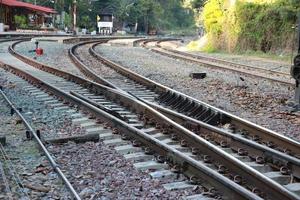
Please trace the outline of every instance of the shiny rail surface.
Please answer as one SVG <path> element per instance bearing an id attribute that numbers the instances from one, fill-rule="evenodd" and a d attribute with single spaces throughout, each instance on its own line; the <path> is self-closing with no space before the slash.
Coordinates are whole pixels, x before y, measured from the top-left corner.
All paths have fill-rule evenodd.
<path id="1" fill-rule="evenodd" d="M 231 168 L 232 173 L 235 173 L 234 168 L 240 168 L 231 157 L 208 142 L 201 138 L 167 118 L 147 105 L 124 93 L 70 74 L 50 67 L 24 57 L 18 54 L 11 48 L 10 51 L 16 56 L 35 67 L 36 68 L 18 68 L 5 64 L 3 68 L 24 78 L 33 84 L 37 85 L 58 96 L 68 102 L 92 113 L 95 117 L 106 121 L 120 133 L 126 133 L 129 137 L 139 141 L 145 145 L 145 149 L 149 148 L 153 151 L 164 157 L 167 161 L 178 165 L 181 171 L 195 180 L 205 180 L 208 182 L 201 184 L 205 184 L 213 185 L 219 193 L 230 199 L 260 199 L 256 194 L 248 190 L 246 186 L 239 185 L 225 176 L 218 172 L 216 168 L 211 168 L 211 161 L 207 162 L 210 157 L 215 161 L 223 161 L 225 166 L 229 161 L 228 167 Z M 294 200 L 293 194 L 286 190 L 271 183 L 270 185 L 270 190 L 274 190 L 270 195 L 277 193 Z M 124 119 L 121 119 L 108 113 L 96 105 L 104 102 L 111 104 L 106 108 L 124 115 Z M 201 147 L 201 151 L 192 153 L 191 148 L 180 143 L 182 137 L 192 145 Z M 157 126 L 158 122 L 162 123 L 166 126 L 170 128 L 170 132 L 165 132 L 165 137 L 156 137 L 152 134 L 159 134 L 162 130 L 163 126 Z M 264 182 L 268 180 L 247 175 L 247 179 L 254 179 L 254 182 Z M 242 164 L 242 171 L 246 174 L 252 173 L 247 166 Z M 64 85 L 72 86 L 77 92 L 68 89 L 66 91 Z M 130 123 L 130 116 L 135 115 L 134 124 Z M 144 123 L 143 120 L 148 117 L 155 119 Z M 162 140 L 167 139 L 172 142 L 169 144 Z"/>
<path id="2" fill-rule="evenodd" d="M 163 47 L 159 44 L 166 40 L 157 40 L 153 39 L 149 40 L 143 39 L 145 40 L 140 40 L 140 45 L 151 50 L 152 51 L 166 56 L 184 60 L 186 61 L 198 63 L 203 65 L 209 67 L 228 70 L 239 74 L 267 80 L 281 84 L 293 87 L 295 86 L 293 79 L 289 73 L 266 69 L 259 67 L 242 64 L 229 61 L 221 59 L 214 58 L 206 56 L 198 55 L 193 54 L 172 49 Z M 154 48 L 148 47 L 146 43 L 152 42 L 156 43 Z"/>
<path id="3" fill-rule="evenodd" d="M 177 112 L 210 125 L 227 130 L 228 132 L 241 135 L 246 138 L 269 147 L 276 150 L 287 154 L 296 158 L 300 158 L 300 143 L 293 140 L 280 134 L 238 117 L 194 98 L 160 84 L 140 75 L 110 60 L 106 59 L 95 51 L 94 48 L 99 44 L 94 44 L 89 50 L 91 54 L 101 61 L 103 63 L 114 70 L 125 78 L 130 79 L 136 83 L 143 85 L 147 89 L 154 92 L 158 97 L 154 101 L 158 104 L 171 109 Z"/>
<path id="4" fill-rule="evenodd" d="M 279 152 L 274 150 L 268 145 L 261 143 L 257 137 L 253 139 L 254 142 L 250 140 L 221 130 L 213 127 L 208 124 L 202 123 L 196 120 L 180 114 L 152 103 L 145 101 L 144 102 L 157 109 L 164 114 L 170 118 L 178 122 L 188 128 L 201 135 L 209 141 L 211 140 L 215 143 L 224 148 L 224 147 L 228 149 L 229 145 L 233 149 L 240 155 L 244 153 L 248 154 L 250 157 L 258 163 L 262 164 L 266 162 L 270 163 L 272 167 L 276 167 L 282 174 L 275 171 L 265 172 L 264 174 L 271 177 L 277 181 L 280 176 L 281 178 L 286 175 L 285 170 L 291 170 L 291 176 L 299 177 L 299 158 L 294 158 L 284 153 Z M 200 127 L 205 129 L 206 134 L 201 134 Z M 134 96 L 138 96 L 140 95 L 135 95 L 130 92 L 129 93 Z M 143 98 L 136 97 L 139 99 L 143 101 Z M 110 80 L 116 80 L 115 76 L 114 78 Z M 286 161 L 280 162 L 281 159 Z M 206 131 L 210 131 L 209 135 Z M 289 164 L 285 163 L 288 162 Z M 128 82 L 128 80 L 125 81 Z M 246 150 L 246 152 L 243 151 Z"/>
<path id="5" fill-rule="evenodd" d="M 264 195 L 270 195 L 275 194 L 274 192 L 278 192 L 282 195 L 292 195 L 288 198 L 295 199 L 299 198 L 295 196 L 275 182 L 263 176 L 259 173 L 243 163 L 238 160 L 233 158 L 226 153 L 208 142 L 202 138 L 196 137 L 194 133 L 189 132 L 188 130 L 184 129 L 177 124 L 173 124 L 170 122 L 173 126 L 163 121 L 162 118 L 156 119 L 157 117 L 150 113 L 144 113 L 141 115 L 140 113 L 140 118 L 144 120 L 151 125 L 155 124 L 155 127 L 166 134 L 170 131 L 178 134 L 180 136 L 171 135 L 171 139 L 175 141 L 178 140 L 180 141 L 179 146 L 185 147 L 188 143 L 192 154 L 194 153 L 205 152 L 205 155 L 201 156 L 204 162 L 213 163 L 217 168 L 219 173 L 224 173 L 224 167 L 227 176 L 238 171 L 242 176 L 237 175 L 237 176 L 232 177 L 235 182 L 239 182 L 242 186 L 245 182 L 240 180 L 246 180 L 250 179 L 252 181 L 247 181 L 247 185 L 244 185 L 246 188 L 250 186 L 252 192 L 264 194 L 261 190 L 248 184 L 252 183 L 256 186 L 260 186 L 264 187 L 269 186 L 271 192 Z M 52 71 L 52 73 L 62 76 L 69 80 L 70 79 L 70 75 L 64 72 L 57 70 L 52 69 L 42 64 L 35 63 L 37 68 L 40 68 L 46 71 Z M 207 150 L 207 148 L 210 149 L 210 148 L 214 149 L 214 153 Z M 92 84 L 90 83 L 88 87 L 90 89 L 92 89 Z M 132 108 L 136 113 L 137 109 L 136 107 Z M 224 165 L 220 165 L 219 161 L 222 161 Z M 119 102 L 123 97 L 118 97 Z M 174 131 L 174 127 L 178 128 L 177 131 Z M 132 102 L 127 105 L 134 105 Z M 81 81 L 76 76 L 77 81 Z M 220 154 L 218 157 L 215 153 Z M 272 186 L 275 191 L 272 191 Z M 241 177 L 247 177 L 244 179 Z M 20 59 L 24 59 L 24 57 Z M 92 100 L 88 100 L 89 102 Z M 93 104 L 95 105 L 95 101 Z M 200 150 L 199 152 L 196 150 Z"/>
<path id="6" fill-rule="evenodd" d="M 72 195 L 75 199 L 79 200 L 81 199 L 78 194 L 73 187 L 69 181 L 66 177 L 61 170 L 59 166 L 54 160 L 52 156 L 50 154 L 47 149 L 42 142 L 32 127 L 29 123 L 25 118 L 13 104 L 4 93 L 1 89 L 0 92 L 0 93 L 3 97 L 7 103 L 13 110 L 22 121 L 26 128 L 29 132 L 32 135 L 47 158 L 55 172 L 57 173 L 64 183 Z"/>
<path id="7" fill-rule="evenodd" d="M 298 197 L 277 183 L 271 180 L 247 165 L 229 155 L 225 151 L 221 150 L 211 143 L 168 119 L 158 113 L 154 114 L 154 109 L 150 113 L 151 108 L 149 106 L 145 111 L 145 104 L 141 107 L 139 107 L 137 102 L 134 104 L 133 100 L 122 92 L 115 90 L 90 82 L 85 86 L 93 91 L 98 91 L 96 94 L 105 94 L 108 99 L 116 101 L 132 109 L 134 113 L 139 114 L 140 120 L 144 121 L 143 125 L 155 125 L 154 127 L 158 132 L 153 133 L 158 134 L 161 132 L 166 134 L 164 135 L 170 135 L 173 145 L 178 141 L 177 148 L 188 147 L 190 150 L 189 158 L 195 159 L 192 154 L 200 155 L 200 160 L 205 163 L 212 164 L 214 169 L 218 174 L 222 174 L 230 179 L 233 179 L 233 183 L 238 183 L 244 187 L 250 189 L 254 193 L 258 193 L 261 195 L 266 197 L 275 195 L 282 195 L 282 197 L 290 199 L 297 199 Z M 83 79 L 49 67 L 31 60 L 29 61 L 22 56 L 16 55 L 26 62 L 34 63 L 36 67 L 45 71 L 64 77 L 69 80 L 83 83 Z M 78 95 L 76 97 L 91 103 L 92 99 L 87 99 Z M 141 124 L 136 125 L 141 128 L 141 130 L 145 130 Z M 103 91 L 99 91 L 101 87 L 106 89 Z M 262 192 L 260 188 L 268 188 L 263 191 Z M 116 93 L 120 93 L 118 97 L 116 97 Z M 181 160 L 180 165 L 184 165 L 188 163 L 183 164 Z M 172 161 L 177 160 L 174 157 Z M 110 89 L 110 93 L 106 92 Z M 97 102 L 93 102 L 95 106 Z M 131 100 L 131 103 L 126 101 Z M 100 97 L 95 96 L 96 99 Z M 235 177 L 231 175 L 236 174 Z M 181 168 L 187 168 L 186 166 Z M 172 134 L 167 134 L 171 132 Z M 16 52 L 14 52 L 15 56 Z"/>

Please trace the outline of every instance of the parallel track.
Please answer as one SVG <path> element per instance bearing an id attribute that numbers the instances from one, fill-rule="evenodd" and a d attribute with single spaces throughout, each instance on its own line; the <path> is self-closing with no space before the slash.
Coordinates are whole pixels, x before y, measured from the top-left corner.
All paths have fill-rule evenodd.
<path id="1" fill-rule="evenodd" d="M 66 91 L 71 93 L 73 97 L 62 91 L 58 95 L 66 97 L 74 103 L 79 101 L 81 106 L 83 104 L 82 100 L 89 103 L 84 105 L 92 112 L 98 116 L 100 112 L 95 112 L 92 105 L 96 106 L 106 111 L 110 111 L 122 125 L 120 128 L 127 133 L 129 129 L 134 131 L 136 134 L 128 133 L 132 137 L 137 137 L 137 134 L 142 134 L 138 138 L 141 143 L 148 145 L 155 149 L 168 160 L 179 164 L 185 173 L 195 178 L 208 178 L 209 182 L 220 190 L 224 190 L 224 179 L 228 190 L 235 190 L 234 194 L 248 198 L 254 198 L 253 194 L 248 192 L 246 188 L 261 195 L 265 198 L 276 198 L 282 195 L 282 198 L 297 199 L 298 197 L 281 186 L 277 183 L 267 178 L 252 168 L 225 152 L 225 149 L 221 150 L 212 143 L 217 144 L 217 141 L 212 141 L 208 138 L 204 139 L 168 119 L 148 106 L 117 90 L 111 89 L 69 74 L 35 62 L 19 55 L 12 49 L 9 50 L 24 61 L 33 65 L 38 68 L 60 76 L 73 81 L 78 84 L 82 84 L 91 91 L 80 92 Z M 213 133 L 218 137 L 226 132 L 195 120 L 190 126 L 196 126 L 199 130 L 198 134 L 203 134 L 208 135 Z M 35 75 L 47 80 L 51 82 L 50 75 L 43 75 L 40 71 L 36 74 L 31 70 L 26 73 L 22 70 L 14 68 L 6 65 L 6 68 L 13 71 L 30 77 L 29 72 L 33 75 L 29 78 L 39 82 L 43 82 L 40 78 L 34 77 Z M 168 114 L 175 120 L 182 121 L 186 121 L 186 116 L 181 115 L 172 111 L 161 108 L 158 109 Z M 128 127 L 124 130 L 124 123 L 130 123 L 129 116 L 134 116 L 134 125 Z M 224 148 L 228 147 L 229 143 L 223 141 L 218 144 Z M 297 159 L 285 155 L 281 155 L 283 159 L 291 159 L 297 162 Z M 244 157 L 245 150 L 238 149 L 240 156 Z M 58 81 L 56 76 L 55 82 L 61 82 L 59 87 L 63 89 L 62 80 Z M 122 113 L 127 106 L 128 117 Z M 273 152 L 275 156 L 279 156 L 279 152 Z M 152 142 L 157 143 L 162 146 L 155 146 Z M 47 85 L 52 86 L 44 81 L 43 86 Z M 106 102 L 110 106 L 100 105 Z M 59 88 L 55 88 L 55 93 L 58 93 Z M 265 148 L 265 151 L 272 152 L 272 150 Z M 232 182 L 233 188 L 227 183 Z M 108 103 L 109 99 L 115 103 Z M 206 177 L 209 171 L 210 178 Z M 111 110 L 115 107 L 117 111 Z M 257 158 L 259 162 L 262 158 Z M 230 195 L 225 192 L 225 196 Z M 215 178 L 213 181 L 211 175 Z M 238 196 L 230 196 L 236 198 Z M 97 95 L 102 93 L 102 96 Z M 172 152 L 173 156 L 169 154 Z"/>
<path id="2" fill-rule="evenodd" d="M 181 59 L 186 61 L 198 63 L 207 67 L 215 68 L 220 69 L 231 71 L 239 74 L 266 80 L 285 85 L 293 87 L 296 86 L 290 74 L 284 72 L 267 69 L 259 67 L 247 65 L 216 58 L 188 53 L 164 47 L 159 44 L 166 40 L 140 40 L 141 45 L 146 48 L 148 48 L 152 51 L 157 53 L 178 59 Z M 146 45 L 150 42 L 156 42 L 155 47 L 149 47 Z"/>
<path id="3" fill-rule="evenodd" d="M 300 158 L 300 144 L 297 142 L 272 131 L 245 120 L 207 104 L 174 90 L 160 84 L 138 74 L 133 72 L 126 68 L 105 58 L 96 52 L 94 49 L 97 44 L 94 44 L 89 50 L 90 54 L 102 62 L 107 66 L 115 70 L 116 74 L 110 79 L 108 79 L 113 87 L 118 87 L 137 96 L 147 101 L 161 105 L 186 116 L 213 126 L 216 127 L 225 129 L 229 132 L 257 142 L 279 151 L 290 155 L 296 158 Z M 151 93 L 155 93 L 151 96 L 159 95 L 159 97 L 153 100 L 153 98 L 138 94 L 140 92 L 145 88 Z M 71 50 L 70 54 L 72 59 L 76 59 L 80 64 L 80 58 L 76 57 L 74 50 L 79 46 L 75 45 Z M 81 61 L 81 70 L 85 70 L 87 68 Z M 90 73 L 90 76 L 101 78 L 100 76 Z M 140 88 L 142 90 L 135 94 L 136 88 Z M 80 44 L 84 46 L 84 43 Z M 119 77 L 115 76 L 119 75 Z"/>
<path id="4" fill-rule="evenodd" d="M 112 82 L 114 87 L 118 86 L 140 100 L 155 108 L 170 118 L 193 131 L 197 133 L 205 139 L 226 149 L 233 155 L 238 157 L 235 153 L 242 155 L 245 150 L 247 154 L 258 163 L 269 163 L 274 168 L 278 168 L 284 175 L 286 170 L 290 170 L 291 174 L 299 178 L 299 160 L 297 155 L 293 155 L 297 158 L 293 158 L 285 153 L 278 152 L 278 150 L 283 151 L 285 150 L 280 149 L 273 150 L 274 145 L 272 141 L 268 143 L 260 141 L 260 136 L 256 135 L 252 138 L 247 135 L 242 133 L 238 134 L 232 134 L 228 132 L 210 125 L 186 116 L 182 115 L 153 103 L 155 100 L 151 99 L 151 94 L 145 96 L 145 93 L 150 92 L 145 86 L 143 89 L 143 85 L 138 83 L 137 79 L 132 78 L 128 78 L 128 71 L 117 65 L 101 57 L 101 61 L 105 63 L 120 73 L 127 76 L 121 77 L 117 75 L 108 80 Z M 265 171 L 257 166 L 251 165 L 273 180 L 279 180 L 281 176 L 277 171 L 270 172 L 269 170 Z M 80 68 L 83 69 L 89 68 L 81 62 L 79 55 L 76 58 L 74 48 L 73 50 L 74 54 L 73 59 L 75 59 L 80 63 Z M 294 149 L 299 150 L 299 143 L 291 141 L 298 146 Z M 91 53 L 99 57 L 91 48 L 90 50 Z M 273 132 L 262 128 L 265 131 L 270 131 L 266 134 L 273 134 Z M 289 142 L 291 140 L 282 136 L 283 143 L 286 138 Z M 279 160 L 283 159 L 290 163 L 288 164 Z M 97 77 L 94 73 L 89 74 L 93 77 Z M 75 48 L 85 44 L 83 43 L 75 46 Z M 175 108 L 179 104 L 175 102 Z M 269 138 L 270 136 L 266 135 L 265 137 Z M 147 98 L 147 102 L 143 100 Z M 261 134 L 265 134 L 262 130 Z M 244 160 L 248 162 L 252 160 Z M 291 165 L 294 167 L 286 167 Z M 235 151 L 232 154 L 231 150 Z M 161 103 L 159 101 L 155 103 Z M 285 184 L 282 181 L 281 184 Z M 123 70 L 126 71 L 124 74 Z M 88 70 L 92 72 L 91 69 Z"/>
<path id="5" fill-rule="evenodd" d="M 210 167 L 215 170 L 238 183 L 251 190 L 255 193 L 259 193 L 266 198 L 271 195 L 276 191 L 282 194 L 287 194 L 292 195 L 288 198 L 297 199 L 298 197 L 289 192 L 277 183 L 267 178 L 252 168 L 226 153 L 218 148 L 208 141 L 181 127 L 177 124 L 170 121 L 166 118 L 159 118 L 158 120 L 156 115 L 150 112 L 145 112 L 144 108 L 137 109 L 135 104 L 133 102 L 127 103 L 123 102 L 123 104 L 129 104 L 126 106 L 133 107 L 131 111 L 139 113 L 139 119 L 145 122 L 140 121 L 137 123 L 137 127 L 141 126 L 141 130 L 150 130 L 149 135 L 151 133 L 160 138 L 162 136 L 161 132 L 167 135 L 171 132 L 173 133 L 169 139 L 163 137 L 164 143 L 167 139 L 167 144 L 171 143 L 175 148 L 179 149 L 183 147 L 189 147 L 190 151 L 186 152 L 190 158 L 194 158 L 193 154 L 200 154 L 200 159 L 207 163 L 210 163 Z M 79 95 L 75 95 L 94 105 L 98 104 L 92 101 L 94 97 L 87 99 Z M 37 63 L 36 67 L 41 68 L 47 71 L 51 71 L 49 67 Z M 265 188 L 266 186 L 270 187 L 267 192 L 263 192 L 260 188 Z M 151 125 L 156 127 L 146 128 L 140 125 L 142 124 L 147 126 Z M 56 70 L 55 74 L 61 74 L 61 76 L 67 76 Z M 117 101 L 121 101 L 120 106 L 122 103 L 122 96 L 119 96 Z M 238 153 L 242 154 L 246 152 L 240 149 Z M 89 88 L 93 90 L 90 82 Z M 177 158 L 172 158 L 173 163 Z M 130 112 L 130 116 L 134 116 L 134 114 Z M 202 127 L 198 124 L 198 128 L 202 129 Z M 124 92 L 117 92 L 121 95 Z M 199 130 L 203 133 L 206 131 Z M 107 87 L 105 91 L 109 90 Z M 148 107 L 147 110 L 151 108 Z"/>
<path id="6" fill-rule="evenodd" d="M 17 114 L 17 115 L 21 120 L 26 128 L 29 134 L 31 134 L 34 138 L 38 144 L 44 155 L 45 155 L 53 169 L 58 175 L 65 185 L 70 192 L 74 199 L 80 200 L 81 199 L 73 187 L 60 168 L 54 160 L 54 159 L 50 154 L 45 146 L 36 133 L 36 132 L 30 124 L 25 118 L 22 114 L 13 104 L 8 98 L 2 90 L 0 90 L 0 93 L 3 97 L 7 103 L 9 107 L 13 110 L 13 112 Z M 2 179 L 4 180 L 5 178 L 4 173 L 2 175 Z M 4 172 L 5 171 L 1 170 L 1 172 Z"/>
<path id="7" fill-rule="evenodd" d="M 211 164 L 201 160 L 205 159 L 209 155 L 222 158 L 224 153 L 202 139 L 199 138 L 190 132 L 159 113 L 148 106 L 121 92 L 89 81 L 62 71 L 51 68 L 41 64 L 36 63 L 32 60 L 26 60 L 37 68 L 26 67 L 22 69 L 7 65 L 3 67 L 35 84 L 37 84 L 70 103 L 77 106 L 82 109 L 89 112 L 97 118 L 108 123 L 113 127 L 115 132 L 126 134 L 126 137 L 132 139 L 136 145 L 145 145 L 145 151 L 152 151 L 160 154 L 160 160 L 167 160 L 169 163 L 178 164 L 178 170 L 189 176 L 196 182 L 199 180 L 207 180 L 200 184 L 211 189 L 212 186 L 217 189 L 216 195 L 221 195 L 226 199 L 259 199 L 259 197 L 217 172 L 217 169 L 210 168 Z M 181 146 L 179 141 L 175 140 L 175 137 L 179 139 L 192 137 L 196 141 L 195 145 L 206 146 L 201 153 L 192 154 L 190 147 Z M 164 123 L 167 127 L 172 127 L 172 134 L 167 132 L 163 135 L 161 132 L 161 127 L 156 126 L 156 120 Z M 154 121 L 144 123 L 142 119 L 146 116 L 156 119 Z M 74 90 L 68 90 L 72 84 Z M 25 61 L 25 57 L 18 57 Z M 54 75 L 64 77 L 60 78 Z M 42 71 L 35 68 L 45 70 Z M 55 75 L 48 74 L 51 73 Z"/>

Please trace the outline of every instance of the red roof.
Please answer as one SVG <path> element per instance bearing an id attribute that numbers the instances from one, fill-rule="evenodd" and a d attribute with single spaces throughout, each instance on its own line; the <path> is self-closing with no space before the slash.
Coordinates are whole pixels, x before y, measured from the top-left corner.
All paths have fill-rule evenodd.
<path id="1" fill-rule="evenodd" d="M 0 0 L 0 5 L 2 2 L 2 4 L 12 7 L 22 7 L 30 10 L 43 12 L 48 13 L 55 13 L 57 12 L 53 9 L 48 7 L 46 7 L 35 5 L 28 3 L 22 2 L 15 0 Z"/>

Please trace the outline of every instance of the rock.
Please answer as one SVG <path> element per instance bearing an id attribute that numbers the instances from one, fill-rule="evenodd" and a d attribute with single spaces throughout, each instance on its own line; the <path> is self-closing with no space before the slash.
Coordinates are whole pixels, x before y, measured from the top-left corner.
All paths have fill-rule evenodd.
<path id="1" fill-rule="evenodd" d="M 95 192 L 93 188 L 85 188 L 79 193 L 80 197 L 84 198 L 88 198 L 89 197 Z"/>

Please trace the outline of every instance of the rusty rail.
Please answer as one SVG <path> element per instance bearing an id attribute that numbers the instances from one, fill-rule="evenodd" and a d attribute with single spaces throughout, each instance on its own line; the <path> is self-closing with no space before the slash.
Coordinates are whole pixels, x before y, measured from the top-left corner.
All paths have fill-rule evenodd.
<path id="1" fill-rule="evenodd" d="M 79 200 L 81 199 L 78 194 L 73 187 L 69 181 L 66 177 L 61 170 L 59 166 L 54 160 L 52 156 L 50 154 L 47 149 L 39 138 L 34 130 L 27 120 L 25 118 L 13 104 L 7 97 L 1 89 L 0 88 L 0 92 L 3 97 L 8 104 L 14 111 L 22 121 L 28 131 L 32 134 L 39 146 L 40 147 L 50 163 L 53 169 L 54 169 L 65 184 L 68 189 L 74 198 L 75 199 Z"/>
<path id="2" fill-rule="evenodd" d="M 134 72 L 116 63 L 105 58 L 97 53 L 94 49 L 98 44 L 94 44 L 89 50 L 92 55 L 99 59 L 104 63 L 121 74 L 141 84 L 146 86 L 156 92 L 162 95 L 162 99 L 166 99 L 171 98 L 175 100 L 179 103 L 187 102 L 194 107 L 198 106 L 217 114 L 218 116 L 212 122 L 213 125 L 220 125 L 230 123 L 233 129 L 237 131 L 242 130 L 251 137 L 255 138 L 259 137 L 259 141 L 272 144 L 273 148 L 277 147 L 279 148 L 283 148 L 283 151 L 287 152 L 295 157 L 300 158 L 300 143 L 293 140 L 271 130 L 265 128 L 236 116 L 227 112 L 200 101 L 194 98 L 172 89 L 153 81 Z M 182 104 L 182 107 L 186 106 Z M 184 111 L 184 108 L 180 109 Z"/>
<path id="3" fill-rule="evenodd" d="M 250 180 L 251 183 L 257 186 L 261 186 L 263 188 L 268 188 L 268 195 L 276 197 L 281 196 L 284 198 L 293 199 L 297 199 L 293 194 L 282 187 L 278 184 L 263 176 L 248 166 L 242 163 L 238 160 L 227 154 L 205 140 L 197 136 L 193 133 L 186 129 L 173 122 L 164 116 L 159 113 L 155 112 L 152 108 L 133 99 L 130 96 L 126 95 L 122 92 L 97 84 L 69 74 L 42 64 L 32 60 L 28 61 L 25 57 L 21 56 L 22 59 L 26 61 L 31 63 L 33 62 L 36 67 L 57 75 L 59 75 L 70 80 L 81 82 L 81 83 L 85 81 L 88 83 L 83 84 L 91 90 L 97 93 L 105 94 L 111 97 L 116 99 L 116 94 L 118 100 L 121 100 L 128 106 L 136 105 L 133 107 L 146 115 L 151 116 L 159 122 L 164 123 L 169 127 L 171 126 L 176 133 L 181 138 L 185 139 L 189 143 L 191 147 L 201 148 L 204 153 L 211 156 L 215 161 L 219 161 L 227 167 L 228 167 L 231 172 L 236 173 L 238 172 L 243 177 L 247 177 L 244 179 Z M 19 57 L 21 55 L 17 55 L 15 51 L 15 55 Z M 171 160 L 177 160 L 175 157 Z M 183 165 L 182 160 L 180 165 Z"/>

